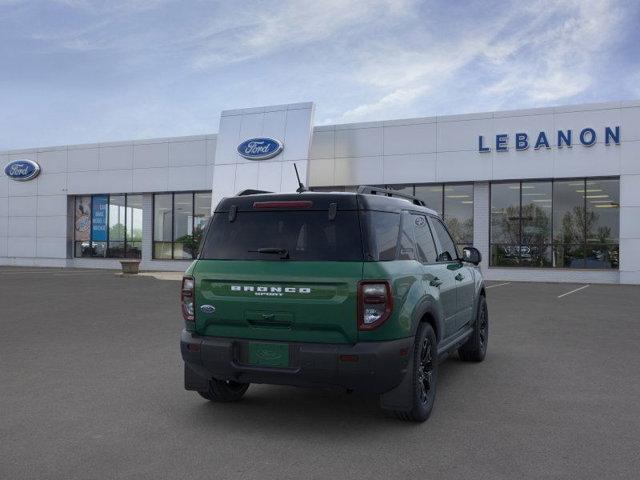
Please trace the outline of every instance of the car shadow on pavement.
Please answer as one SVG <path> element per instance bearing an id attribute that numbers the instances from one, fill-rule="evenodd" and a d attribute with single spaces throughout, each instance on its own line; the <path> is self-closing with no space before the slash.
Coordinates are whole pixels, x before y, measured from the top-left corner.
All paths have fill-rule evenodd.
<path id="1" fill-rule="evenodd" d="M 381 428 L 386 429 L 394 423 L 405 427 L 410 425 L 384 413 L 379 406 L 378 396 L 353 393 L 349 394 L 340 390 L 264 385 L 252 385 L 243 399 L 237 403 L 212 403 L 198 397 L 193 404 L 193 409 L 189 410 L 202 428 L 221 428 L 226 426 L 253 432 L 276 431 L 284 435 L 296 435 L 321 431 L 330 432 L 337 427 L 343 435 L 361 434 L 365 431 Z M 469 365 L 459 360 L 457 355 L 453 355 L 440 364 L 436 402 L 432 416 L 446 415 L 446 403 L 440 400 L 447 396 L 444 390 L 448 384 L 455 383 L 460 372 Z"/>

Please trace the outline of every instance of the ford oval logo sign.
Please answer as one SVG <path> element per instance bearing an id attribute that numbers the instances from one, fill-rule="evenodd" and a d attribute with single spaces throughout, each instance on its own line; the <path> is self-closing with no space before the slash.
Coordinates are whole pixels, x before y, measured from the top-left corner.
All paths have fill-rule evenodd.
<path id="1" fill-rule="evenodd" d="M 252 138 L 241 143 L 237 148 L 238 153 L 244 158 L 252 160 L 264 160 L 277 156 L 283 149 L 283 144 L 278 140 L 270 138 Z"/>
<path id="2" fill-rule="evenodd" d="M 25 159 L 13 161 L 6 165 L 4 171 L 7 176 L 13 180 L 20 181 L 27 181 L 37 177 L 41 170 L 39 164 L 31 160 Z"/>

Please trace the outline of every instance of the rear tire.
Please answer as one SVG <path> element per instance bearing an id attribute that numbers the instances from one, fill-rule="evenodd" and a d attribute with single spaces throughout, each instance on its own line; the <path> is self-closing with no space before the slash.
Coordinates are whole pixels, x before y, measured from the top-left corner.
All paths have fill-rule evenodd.
<path id="1" fill-rule="evenodd" d="M 214 402 L 232 402 L 239 401 L 243 396 L 249 387 L 250 384 L 246 383 L 241 383 L 230 381 L 217 380 L 212 378 L 209 382 L 209 389 L 206 391 L 198 391 L 199 395 L 208 400 Z"/>
<path id="2" fill-rule="evenodd" d="M 432 411 L 435 399 L 438 367 L 437 363 L 437 342 L 435 334 L 432 327 L 426 323 L 421 323 L 415 338 L 413 357 L 413 363 L 412 394 L 413 406 L 411 410 L 407 411 L 395 411 L 396 416 L 402 420 L 416 422 L 423 422 L 428 419 Z"/>
<path id="3" fill-rule="evenodd" d="M 486 300 L 484 296 L 480 296 L 473 332 L 465 344 L 458 349 L 458 353 L 461 360 L 469 362 L 481 362 L 485 359 L 488 344 L 489 324 L 488 312 Z"/>

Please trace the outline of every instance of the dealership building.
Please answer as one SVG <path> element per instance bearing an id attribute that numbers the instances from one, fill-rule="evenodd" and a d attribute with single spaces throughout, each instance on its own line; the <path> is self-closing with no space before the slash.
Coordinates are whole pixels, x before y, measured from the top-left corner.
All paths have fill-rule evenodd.
<path id="1" fill-rule="evenodd" d="M 474 245 L 483 255 L 481 267 L 488 279 L 640 284 L 640 100 L 609 103 L 315 126 L 313 102 L 223 111 L 217 134 L 0 151 L 0 265 L 118 268 L 120 258 L 140 258 L 142 270 L 184 270 L 196 253 L 203 227 L 219 199 L 249 188 L 278 192 L 294 191 L 298 186 L 294 169 L 295 163 L 305 184 L 315 190 L 352 191 L 359 185 L 377 185 L 415 195 L 442 215 L 458 245 Z"/>

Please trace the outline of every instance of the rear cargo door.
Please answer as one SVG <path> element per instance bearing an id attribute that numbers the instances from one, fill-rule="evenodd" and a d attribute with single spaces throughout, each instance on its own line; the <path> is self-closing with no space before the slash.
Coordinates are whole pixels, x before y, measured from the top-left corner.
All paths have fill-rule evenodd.
<path id="1" fill-rule="evenodd" d="M 301 262 L 279 261 L 235 261 L 206 260 L 198 262 L 195 273 L 196 279 L 196 324 L 198 332 L 205 335 L 294 342 L 353 343 L 357 340 L 356 313 L 356 285 L 362 274 L 362 262 Z M 208 307 L 200 308 L 204 305 L 212 306 L 215 310 Z"/>
<path id="2" fill-rule="evenodd" d="M 357 283 L 362 277 L 363 250 L 357 210 L 344 210 L 342 204 L 323 195 L 293 195 L 292 199 L 238 200 L 239 207 L 229 206 L 228 211 L 216 212 L 209 227 L 194 274 L 196 281 L 196 329 L 204 335 L 297 342 L 355 343 L 357 339 Z"/>

